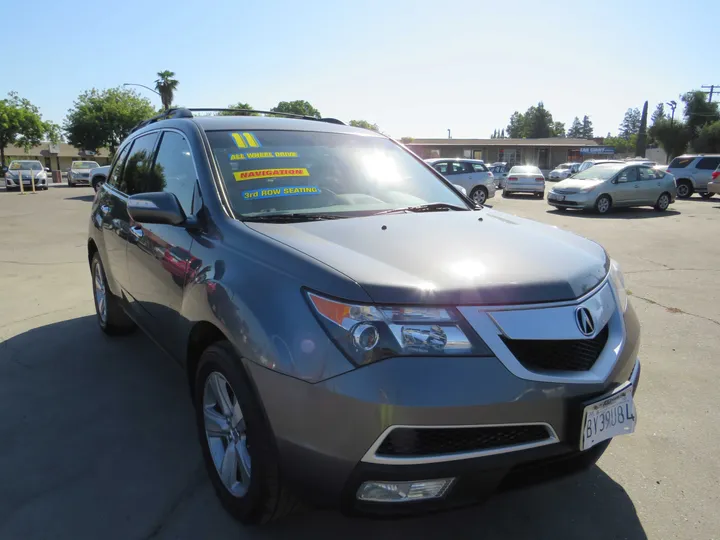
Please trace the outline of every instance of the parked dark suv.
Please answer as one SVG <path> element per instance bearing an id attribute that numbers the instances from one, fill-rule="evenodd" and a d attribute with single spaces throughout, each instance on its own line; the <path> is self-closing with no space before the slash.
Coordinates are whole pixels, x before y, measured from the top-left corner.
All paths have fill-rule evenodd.
<path id="1" fill-rule="evenodd" d="M 138 324 L 185 368 L 196 411 L 200 443 L 211 480 L 225 508 L 244 523 L 262 523 L 290 512 L 298 498 L 359 513 L 409 512 L 471 503 L 503 483 L 541 471 L 549 477 L 593 465 L 614 436 L 633 432 L 635 424 L 633 397 L 639 379 L 639 326 L 617 266 L 599 245 L 564 231 L 475 205 L 423 161 L 384 135 L 328 120 L 243 116 L 197 117 L 179 108 L 140 126 L 120 147 L 92 206 L 88 245 L 98 323 L 107 334 L 127 333 Z"/>

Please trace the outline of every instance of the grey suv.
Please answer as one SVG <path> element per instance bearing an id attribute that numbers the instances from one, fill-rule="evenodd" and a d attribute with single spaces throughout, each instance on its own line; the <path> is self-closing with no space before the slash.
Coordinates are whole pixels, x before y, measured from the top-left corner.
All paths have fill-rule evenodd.
<path id="1" fill-rule="evenodd" d="M 708 191 L 708 184 L 711 180 L 712 174 L 720 164 L 720 154 L 708 155 L 700 155 L 684 155 L 674 158 L 667 168 L 667 172 L 671 174 L 676 178 L 677 188 L 677 194 L 679 198 L 690 198 L 695 191 L 703 198 L 709 198 L 713 197 L 714 193 Z"/>
<path id="2" fill-rule="evenodd" d="M 195 408 L 199 440 L 210 479 L 225 509 L 246 524 L 265 522 L 290 512 L 298 499 L 361 513 L 413 512 L 472 503 L 505 482 L 540 473 L 549 478 L 593 465 L 614 436 L 631 433 L 636 425 L 633 398 L 639 380 L 639 322 L 627 296 L 619 268 L 599 245 L 565 231 L 474 205 L 436 171 L 390 138 L 332 120 L 238 116 L 196 117 L 187 109 L 174 109 L 141 125 L 120 147 L 92 206 L 87 247 L 99 328 L 109 334 L 126 333 L 140 326 L 184 368 Z"/>

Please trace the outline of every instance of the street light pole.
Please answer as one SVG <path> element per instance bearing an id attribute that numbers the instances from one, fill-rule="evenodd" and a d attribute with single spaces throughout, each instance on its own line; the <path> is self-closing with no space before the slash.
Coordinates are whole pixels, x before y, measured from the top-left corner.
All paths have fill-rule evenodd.
<path id="1" fill-rule="evenodd" d="M 666 103 L 671 109 L 671 127 L 673 126 L 675 110 L 677 106 L 677 102 L 673 100 Z"/>
<path id="2" fill-rule="evenodd" d="M 145 85 L 137 83 L 123 83 L 123 87 L 130 86 L 137 86 L 142 87 L 154 93 L 160 97 L 161 97 L 160 93 Z"/>

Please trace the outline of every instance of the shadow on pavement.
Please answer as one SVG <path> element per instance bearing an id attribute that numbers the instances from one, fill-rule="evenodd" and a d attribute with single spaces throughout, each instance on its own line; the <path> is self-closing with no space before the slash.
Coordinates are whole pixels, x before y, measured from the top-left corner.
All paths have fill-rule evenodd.
<path id="1" fill-rule="evenodd" d="M 349 518 L 332 511 L 308 509 L 277 524 L 248 529 L 241 526 L 228 516 L 217 501 L 203 466 L 184 372 L 141 333 L 112 339 L 101 333 L 93 315 L 38 327 L 0 343 L 0 466 L 0 538 L 43 539 L 49 537 L 74 539 L 183 538 L 334 539 L 463 538 L 484 539 L 517 538 L 550 539 L 565 538 L 642 540 L 646 537 L 632 502 L 623 488 L 597 467 L 583 473 L 547 484 L 503 492 L 478 507 L 398 520 Z"/>
<path id="2" fill-rule="evenodd" d="M 563 211 L 553 208 L 549 208 L 546 212 L 581 218 L 608 219 L 623 219 L 627 220 L 634 219 L 643 219 L 658 218 L 681 215 L 678 211 L 669 209 L 663 212 L 659 212 L 652 208 L 620 208 L 612 209 L 607 214 L 601 215 L 594 211 L 572 210 Z"/>
<path id="3" fill-rule="evenodd" d="M 94 193 L 89 195 L 84 195 L 72 197 L 65 197 L 64 200 L 75 200 L 87 202 L 91 202 L 95 199 L 95 195 Z"/>

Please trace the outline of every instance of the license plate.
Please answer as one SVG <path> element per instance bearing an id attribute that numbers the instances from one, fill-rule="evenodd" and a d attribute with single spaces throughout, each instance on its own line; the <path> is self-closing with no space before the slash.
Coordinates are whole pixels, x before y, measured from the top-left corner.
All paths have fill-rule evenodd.
<path id="1" fill-rule="evenodd" d="M 583 417 L 580 450 L 586 450 L 599 443 L 616 436 L 634 433 L 636 418 L 632 390 L 633 386 L 629 384 L 626 388 L 585 407 Z"/>
<path id="2" fill-rule="evenodd" d="M 553 194 L 549 194 L 548 198 L 551 200 L 563 201 L 565 200 L 565 196 L 561 196 Z"/>

